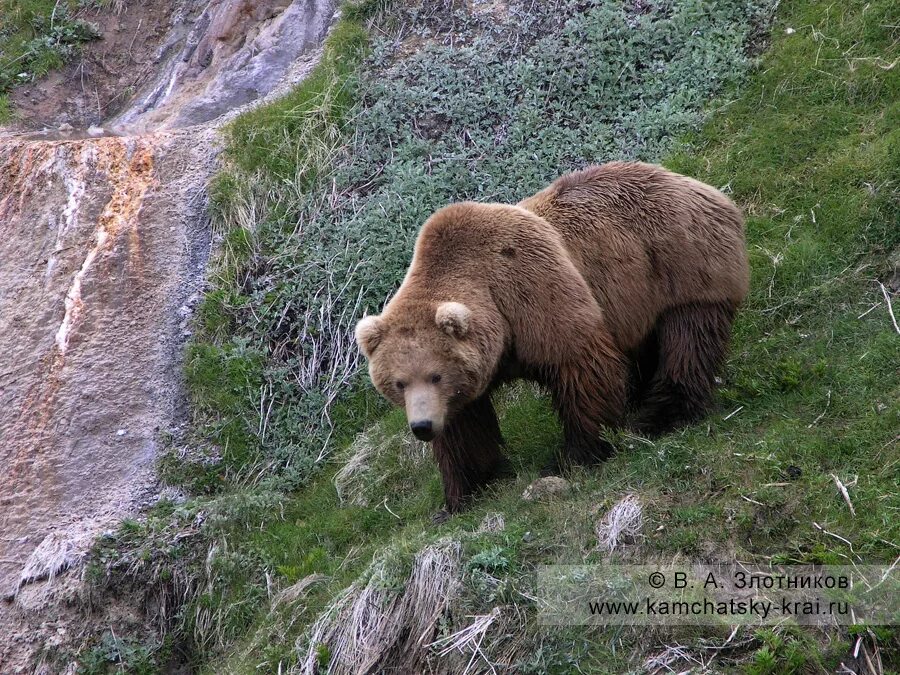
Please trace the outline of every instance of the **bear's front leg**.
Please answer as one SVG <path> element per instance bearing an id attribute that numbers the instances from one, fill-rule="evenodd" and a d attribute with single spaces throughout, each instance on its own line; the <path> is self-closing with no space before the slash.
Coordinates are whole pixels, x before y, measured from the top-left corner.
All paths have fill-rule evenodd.
<path id="1" fill-rule="evenodd" d="M 492 480 L 503 475 L 510 467 L 502 451 L 504 443 L 489 394 L 485 394 L 465 407 L 452 418 L 443 431 L 432 443 L 434 456 L 441 472 L 445 496 L 445 508 L 449 513 L 459 512 L 472 494 Z"/>

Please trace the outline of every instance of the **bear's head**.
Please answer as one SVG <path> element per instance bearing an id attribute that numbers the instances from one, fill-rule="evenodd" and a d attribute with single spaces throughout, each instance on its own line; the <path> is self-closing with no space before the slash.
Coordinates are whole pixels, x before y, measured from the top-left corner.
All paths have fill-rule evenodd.
<path id="1" fill-rule="evenodd" d="M 429 303 L 414 314 L 397 312 L 363 318 L 356 327 L 356 338 L 362 352 L 368 360 L 371 379 L 377 390 L 394 404 L 405 408 L 410 429 L 419 440 L 430 441 L 440 435 L 453 415 L 484 392 L 486 385 L 480 354 L 475 345 L 472 312 L 466 305 L 456 302 Z"/>

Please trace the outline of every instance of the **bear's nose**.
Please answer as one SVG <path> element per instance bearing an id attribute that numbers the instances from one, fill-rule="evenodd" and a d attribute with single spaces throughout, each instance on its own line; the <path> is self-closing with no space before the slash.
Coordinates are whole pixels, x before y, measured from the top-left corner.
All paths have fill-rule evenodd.
<path id="1" fill-rule="evenodd" d="M 432 422 L 429 420 L 421 420 L 410 423 L 410 428 L 413 433 L 418 439 L 426 442 L 431 441 L 434 437 Z"/>

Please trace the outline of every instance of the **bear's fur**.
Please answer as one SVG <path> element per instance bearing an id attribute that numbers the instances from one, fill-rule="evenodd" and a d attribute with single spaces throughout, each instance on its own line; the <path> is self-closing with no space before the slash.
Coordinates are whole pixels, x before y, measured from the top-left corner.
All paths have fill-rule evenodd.
<path id="1" fill-rule="evenodd" d="M 634 410 L 638 429 L 656 434 L 700 417 L 709 403 L 714 380 L 725 356 L 734 312 L 747 295 L 749 276 L 741 213 L 727 197 L 708 185 L 649 164 L 614 162 L 566 175 L 517 205 L 457 203 L 437 211 L 422 227 L 406 279 L 380 316 L 365 317 L 357 327 L 357 341 L 368 359 L 373 383 L 389 400 L 406 408 L 411 428 L 419 437 L 430 441 L 443 478 L 447 510 L 457 511 L 470 494 L 506 468 L 501 435 L 489 395 L 498 384 L 518 376 L 537 381 L 550 391 L 565 432 L 564 459 L 587 464 L 607 457 L 612 449 L 600 436 L 602 428 L 622 425 L 627 408 Z"/>

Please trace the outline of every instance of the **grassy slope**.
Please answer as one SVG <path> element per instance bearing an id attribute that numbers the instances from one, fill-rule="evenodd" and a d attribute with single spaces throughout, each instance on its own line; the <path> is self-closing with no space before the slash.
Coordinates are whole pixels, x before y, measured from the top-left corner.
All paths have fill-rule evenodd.
<path id="1" fill-rule="evenodd" d="M 897 58 L 897 21 L 890 2 L 850 3 L 845 7 L 797 1 L 782 8 L 764 62 L 736 100 L 722 103 L 705 126 L 665 159 L 666 165 L 728 190 L 747 213 L 753 276 L 752 297 L 739 318 L 718 411 L 702 424 L 651 443 L 625 435 L 617 439 L 622 452 L 598 470 L 573 476 L 574 494 L 552 503 L 525 504 L 518 497 L 560 437 L 545 400 L 524 386 L 501 395 L 502 425 L 520 478 L 496 487 L 467 513 L 436 529 L 427 520 L 440 501 L 440 485 L 432 464 L 403 451 L 403 413 L 390 412 L 370 435 L 385 446 L 361 484 L 368 506 L 341 505 L 331 479 L 347 457 L 342 454 L 302 490 L 284 494 L 285 482 L 261 482 L 241 470 L 243 461 L 261 467 L 250 430 L 261 428 L 241 401 L 263 358 L 246 342 L 242 353 L 224 338 L 242 326 L 228 310 L 246 301 L 247 261 L 265 260 L 264 245 L 239 230 L 230 235 L 232 261 L 203 317 L 210 343 L 197 345 L 191 372 L 203 422 L 213 417 L 213 437 L 224 441 L 223 463 L 168 463 L 168 475 L 211 493 L 206 499 L 159 506 L 146 523 L 131 525 L 98 549 L 98 559 L 116 569 L 136 567 L 188 601 L 177 622 L 178 635 L 203 657 L 215 656 L 211 671 L 251 670 L 258 664 L 292 663 L 294 642 L 335 594 L 360 575 L 379 552 L 389 548 L 403 556 L 448 533 L 464 539 L 464 558 L 489 555 L 503 588 L 487 592 L 469 575 L 460 614 L 485 613 L 498 603 L 521 602 L 525 613 L 518 666 L 538 672 L 568 672 L 577 660 L 583 669 L 619 671 L 636 655 L 670 637 L 689 643 L 701 637 L 695 630 L 672 634 L 572 630 L 544 635 L 530 622 L 526 602 L 519 593 L 533 564 L 581 560 L 593 546 L 595 514 L 627 492 L 638 493 L 647 507 L 646 540 L 625 555 L 644 560 L 673 557 L 792 562 L 892 561 L 900 541 L 900 457 L 897 450 L 900 346 L 875 279 L 887 279 L 899 242 L 900 98 L 897 70 L 886 67 Z M 848 632 L 763 631 L 718 661 L 723 666 L 733 659 L 758 672 L 835 666 L 846 655 Z M 309 101 L 335 100 L 352 68 L 339 67 L 280 108 L 270 109 L 236 127 L 231 153 L 247 160 L 244 170 L 268 170 L 278 179 L 296 168 L 273 151 L 271 167 L 255 151 L 259 137 L 301 119 L 286 138 L 306 132 L 315 107 L 303 108 Z M 315 118 L 315 138 L 336 138 L 335 145 L 296 143 L 301 185 L 314 184 L 347 126 L 346 109 L 340 102 Z M 335 409 L 337 445 L 346 444 L 365 421 L 377 418 L 383 409 L 365 392 Z M 329 576 L 301 601 L 270 609 L 263 569 L 280 588 L 314 573 Z M 506 530 L 497 534 L 469 535 L 491 511 L 506 514 Z M 835 488 L 830 474 L 859 481 L 850 491 L 858 514 L 853 518 Z M 172 540 L 173 523 L 197 523 L 204 537 Z M 237 219 L 228 202 L 241 188 L 226 175 L 221 186 L 225 216 Z M 897 647 L 897 636 L 887 631 L 877 637 L 885 658 Z M 270 212 L 287 222 L 293 209 L 278 200 Z M 187 561 L 214 550 L 205 571 Z M 851 542 L 852 548 L 812 523 Z M 236 454 L 228 443 L 246 443 Z"/>
<path id="2" fill-rule="evenodd" d="M 77 52 L 78 45 L 97 36 L 96 31 L 91 25 L 77 18 L 77 9 L 85 7 L 99 7 L 106 3 L 102 0 L 58 2 L 54 0 L 0 0 L 0 123 L 8 121 L 13 115 L 7 96 L 8 91 L 16 85 L 42 77 L 50 71 L 59 68 Z"/>
<path id="3" fill-rule="evenodd" d="M 402 4 L 379 20 L 366 64 L 352 77 L 327 65 L 293 96 L 240 118 L 230 129 L 232 169 L 219 183 L 216 199 L 230 234 L 222 281 L 202 309 L 203 338 L 192 351 L 188 372 L 205 425 L 222 449 L 222 464 L 235 473 L 264 467 L 265 483 L 280 487 L 302 485 L 317 468 L 316 461 L 330 434 L 345 432 L 349 425 L 333 425 L 334 402 L 345 402 L 348 385 L 359 384 L 351 325 L 366 307 L 378 307 L 403 276 L 418 226 L 438 207 L 458 198 L 514 201 L 540 188 L 560 171 L 612 157 L 658 158 L 675 137 L 700 122 L 704 101 L 739 79 L 749 65 L 742 51 L 754 16 L 753 3 L 728 1 L 709 11 L 696 2 L 679 3 L 677 12 L 658 8 L 639 13 L 609 2 L 583 3 L 567 0 L 535 4 L 521 0 L 504 15 L 455 11 L 453 3 Z M 359 35 L 343 26 L 332 39 L 333 53 L 354 57 Z M 358 407 L 343 405 L 343 412 L 355 414 Z M 559 71 L 556 60 L 570 64 Z"/>

